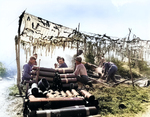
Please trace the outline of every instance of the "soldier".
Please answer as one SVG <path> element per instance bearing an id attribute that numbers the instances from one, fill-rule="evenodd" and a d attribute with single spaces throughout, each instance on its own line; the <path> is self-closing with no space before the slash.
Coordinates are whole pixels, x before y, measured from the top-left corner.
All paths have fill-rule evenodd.
<path id="1" fill-rule="evenodd" d="M 36 58 L 33 56 L 31 56 L 29 62 L 23 66 L 22 80 L 22 82 L 25 80 L 29 80 L 33 78 L 31 76 L 30 73 L 32 69 L 33 65 L 35 65 Z"/>
<path id="2" fill-rule="evenodd" d="M 80 62 L 82 62 L 82 58 L 80 57 L 76 57 L 75 61 L 76 59 L 76 68 L 74 72 L 75 75 L 78 81 L 84 84 L 88 84 L 89 79 L 88 78 L 87 72 L 85 66 Z"/>
<path id="3" fill-rule="evenodd" d="M 61 59 L 60 57 L 58 61 L 59 63 L 59 67 L 57 68 L 67 68 L 68 67 L 66 63 L 65 62 L 64 58 L 62 56 Z"/>
<path id="4" fill-rule="evenodd" d="M 108 83 L 110 80 L 111 78 L 116 84 L 117 82 L 114 76 L 115 76 L 115 72 L 116 73 L 118 68 L 117 67 L 114 63 L 110 62 L 105 62 L 103 63 L 104 71 L 104 75 L 101 77 L 105 77 L 106 75 L 107 78 L 105 82 L 106 83 Z"/>
<path id="5" fill-rule="evenodd" d="M 56 61 L 57 59 L 57 63 L 54 64 L 54 67 L 57 68 L 58 68 L 59 64 L 58 66 L 59 62 L 59 59 L 62 57 L 58 56 L 57 57 Z"/>

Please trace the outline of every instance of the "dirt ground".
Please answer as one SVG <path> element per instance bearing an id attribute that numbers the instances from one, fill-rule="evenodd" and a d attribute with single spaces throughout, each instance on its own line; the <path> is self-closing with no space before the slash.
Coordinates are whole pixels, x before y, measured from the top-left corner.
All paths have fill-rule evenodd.
<path id="1" fill-rule="evenodd" d="M 1 88 L 0 93 L 0 101 L 1 99 L 0 104 L 0 117 L 5 117 L 3 116 L 8 117 L 23 117 L 22 112 L 22 98 L 17 98 L 13 96 L 9 96 L 9 87 L 11 87 L 15 83 L 13 79 L 12 80 L 4 79 L 5 80 L 1 80 L 0 83 L 0 90 Z"/>
<path id="2" fill-rule="evenodd" d="M 10 101 L 10 105 L 9 103 L 7 110 L 9 116 L 12 117 L 23 117 L 22 104 L 23 100 L 22 102 L 22 98 L 18 98 L 10 97 L 12 98 L 8 99 Z"/>

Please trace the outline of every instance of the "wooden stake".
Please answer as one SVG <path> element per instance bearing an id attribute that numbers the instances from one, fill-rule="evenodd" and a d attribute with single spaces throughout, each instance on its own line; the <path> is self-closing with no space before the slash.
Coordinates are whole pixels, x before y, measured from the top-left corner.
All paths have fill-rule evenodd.
<path id="1" fill-rule="evenodd" d="M 77 57 L 78 55 L 78 51 L 79 45 L 78 41 L 79 37 L 77 39 Z M 80 24 L 79 22 L 78 27 L 78 31 L 79 33 Z"/>
<path id="2" fill-rule="evenodd" d="M 15 40 L 15 46 L 16 56 L 17 70 L 17 85 L 19 92 L 20 95 L 22 95 L 22 92 L 20 86 L 21 77 L 20 70 L 20 35 L 18 38 L 16 35 Z"/>
<path id="3" fill-rule="evenodd" d="M 128 49 L 128 61 L 130 70 L 130 74 L 132 82 L 133 88 L 134 86 L 133 77 L 131 67 L 131 55 L 132 47 L 131 50 Z M 128 42 L 130 37 L 131 31 L 130 27 L 129 29 Z M 129 48 L 128 44 L 127 47 L 127 48 Z"/>

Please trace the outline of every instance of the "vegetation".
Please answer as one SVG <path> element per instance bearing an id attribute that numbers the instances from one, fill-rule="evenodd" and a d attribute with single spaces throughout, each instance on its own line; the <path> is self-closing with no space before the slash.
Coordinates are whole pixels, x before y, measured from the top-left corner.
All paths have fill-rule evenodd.
<path id="1" fill-rule="evenodd" d="M 120 85 L 116 87 L 109 88 L 103 87 L 99 85 L 94 85 L 94 90 L 89 91 L 94 95 L 99 102 L 99 114 L 104 116 L 108 116 L 112 117 L 112 115 L 119 117 L 126 117 L 122 115 L 127 115 L 128 112 L 128 116 L 130 115 L 134 115 L 140 111 L 144 111 L 145 107 L 146 109 L 146 104 L 149 103 L 150 95 L 150 89 L 146 88 L 134 87 L 127 85 Z"/>
<path id="2" fill-rule="evenodd" d="M 149 70 L 150 72 L 150 67 L 146 61 L 140 60 L 132 60 L 131 65 L 131 67 L 133 78 L 136 78 L 144 76 L 145 77 L 150 77 L 150 73 Z M 130 72 L 130 68 L 128 62 L 124 62 L 117 59 L 118 58 L 111 57 L 111 63 L 112 61 L 116 66 L 117 64 L 118 69 L 117 74 L 121 75 L 123 78 L 131 78 Z M 85 61 L 90 63 L 94 64 L 94 58 L 95 58 L 91 52 L 89 52 L 89 53 L 85 55 Z M 110 59 L 109 61 L 106 57 L 106 61 L 110 62 Z"/>
<path id="3" fill-rule="evenodd" d="M 146 108 L 146 106 L 150 104 L 150 89 L 148 88 L 133 87 L 130 85 L 119 85 L 116 87 L 107 88 L 102 86 L 98 84 L 94 84 L 92 89 L 88 92 L 92 93 L 99 102 L 99 104 L 98 113 L 104 117 L 133 117 L 138 113 L 141 111 L 143 113 Z M 10 90 L 9 94 L 10 96 L 14 96 L 19 93 L 16 85 L 14 85 L 8 89 Z"/>
<path id="4" fill-rule="evenodd" d="M 90 63 L 94 64 L 94 57 L 92 53 L 87 53 L 89 54 L 85 55 L 85 61 Z"/>
<path id="5" fill-rule="evenodd" d="M 138 60 L 136 61 L 132 61 L 131 65 L 133 78 L 137 78 L 143 76 L 147 76 L 147 78 L 150 74 L 148 71 L 150 70 L 150 68 L 147 63 L 146 61 Z M 117 74 L 118 74 L 125 78 L 127 77 L 130 78 L 130 72 L 128 62 L 124 62 L 119 60 L 115 58 L 111 58 L 111 62 L 112 62 L 117 65 L 118 69 Z M 105 60 L 108 61 L 110 60 Z"/>
<path id="6" fill-rule="evenodd" d="M 10 96 L 14 96 L 18 94 L 19 94 L 18 88 L 17 85 L 14 85 L 10 87 L 9 90 L 9 94 Z"/>
<path id="7" fill-rule="evenodd" d="M 6 71 L 6 69 L 2 63 L 1 61 L 0 63 L 0 75 L 1 77 L 5 75 Z"/>

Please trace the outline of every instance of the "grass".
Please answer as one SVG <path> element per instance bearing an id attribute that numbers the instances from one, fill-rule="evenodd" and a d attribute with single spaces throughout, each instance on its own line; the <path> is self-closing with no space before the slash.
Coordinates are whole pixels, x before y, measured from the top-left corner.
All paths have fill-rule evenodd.
<path id="1" fill-rule="evenodd" d="M 149 67 L 148 62 L 141 60 L 136 60 L 138 61 L 132 60 L 131 62 L 131 66 L 132 74 L 133 78 L 145 77 L 150 78 L 149 75 L 150 77 L 150 71 L 149 73 L 150 69 L 150 65 Z M 130 69 L 128 62 L 125 62 L 121 61 L 116 58 L 111 57 L 111 62 L 113 62 L 118 68 L 117 74 L 121 75 L 123 78 L 127 78 L 125 77 L 131 78 L 130 72 L 129 68 Z M 110 60 L 106 58 L 106 62 L 107 61 L 109 62 Z"/>
<path id="2" fill-rule="evenodd" d="M 93 89 L 88 92 L 92 93 L 99 102 L 99 106 L 98 113 L 103 117 L 135 117 L 136 114 L 144 112 L 144 111 L 149 104 L 150 106 L 150 89 L 149 87 L 145 88 L 141 88 L 136 86 L 134 87 L 127 85 L 122 84 L 115 87 L 108 87 L 100 86 L 99 84 L 95 84 L 93 85 L 94 89 Z M 9 94 L 10 96 L 14 96 L 19 93 L 16 85 L 13 85 L 13 86 L 9 88 L 10 92 Z"/>
<path id="3" fill-rule="evenodd" d="M 150 98 L 150 89 L 148 88 L 133 87 L 128 85 L 120 85 L 116 87 L 108 88 L 97 85 L 94 85 L 95 90 L 90 92 L 96 97 L 96 98 L 99 102 L 99 114 L 103 116 L 101 117 L 134 117 L 137 113 L 142 112 L 145 110 L 148 103 L 150 104 L 149 100 Z"/>
<path id="4" fill-rule="evenodd" d="M 9 96 L 14 96 L 18 94 L 19 94 L 18 88 L 17 85 L 14 85 L 10 87 L 9 90 Z"/>

